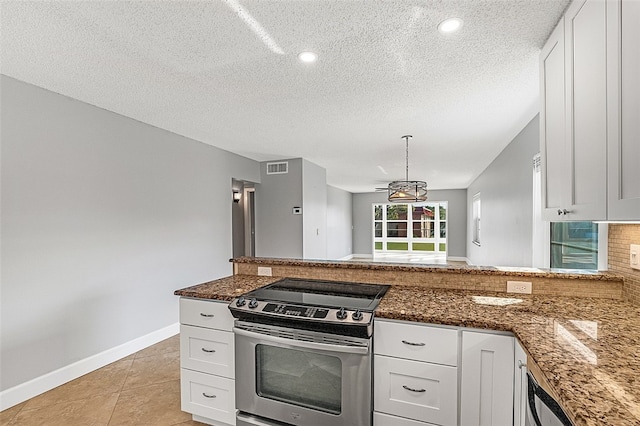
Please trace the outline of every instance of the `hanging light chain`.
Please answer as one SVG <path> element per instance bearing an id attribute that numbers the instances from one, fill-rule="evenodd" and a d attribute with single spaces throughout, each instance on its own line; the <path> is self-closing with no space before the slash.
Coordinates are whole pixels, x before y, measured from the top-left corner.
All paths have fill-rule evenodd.
<path id="1" fill-rule="evenodd" d="M 412 138 L 412 135 L 405 135 L 401 137 L 401 139 L 405 139 L 406 147 L 406 170 L 405 181 L 409 181 L 408 177 L 409 163 L 409 156 L 408 143 L 410 138 Z"/>

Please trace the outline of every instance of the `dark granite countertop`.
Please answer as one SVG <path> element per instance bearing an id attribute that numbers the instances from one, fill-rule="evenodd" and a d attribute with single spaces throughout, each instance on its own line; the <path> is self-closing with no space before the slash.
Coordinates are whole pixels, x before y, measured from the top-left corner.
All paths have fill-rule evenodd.
<path id="1" fill-rule="evenodd" d="M 640 307 L 621 301 L 586 298 L 519 295 L 460 290 L 443 290 L 398 285 L 391 287 L 379 306 L 375 316 L 382 318 L 506 331 L 512 332 L 530 354 L 565 409 L 577 425 L 640 425 Z M 275 281 L 280 278 L 236 275 L 218 280 L 175 291 L 180 296 L 228 301 L 238 295 Z"/>

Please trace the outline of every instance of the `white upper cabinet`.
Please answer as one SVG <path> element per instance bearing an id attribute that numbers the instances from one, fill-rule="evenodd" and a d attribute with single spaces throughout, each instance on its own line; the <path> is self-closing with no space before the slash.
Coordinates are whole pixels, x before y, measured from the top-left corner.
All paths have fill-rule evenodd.
<path id="1" fill-rule="evenodd" d="M 565 63 L 567 111 L 566 134 L 569 151 L 571 186 L 570 212 L 566 215 L 569 220 L 591 220 L 606 219 L 607 209 L 606 191 L 607 187 L 607 156 L 606 73 L 607 54 L 606 47 L 606 3 L 602 0 L 576 0 L 569 7 L 565 16 Z"/>
<path id="2" fill-rule="evenodd" d="M 540 66 L 541 106 L 540 120 L 541 130 L 541 150 L 543 183 L 542 187 L 543 207 L 543 215 L 546 220 L 551 220 L 557 216 L 557 211 L 567 207 L 567 199 L 569 198 L 570 184 L 567 150 L 565 144 L 565 120 L 564 29 L 564 20 L 562 19 L 551 35 L 541 52 Z"/>
<path id="3" fill-rule="evenodd" d="M 613 220 L 640 220 L 640 78 L 640 20 L 640 2 L 632 0 L 608 0 L 607 5 L 607 50 L 609 54 L 607 63 L 608 89 L 608 101 L 607 105 L 609 146 L 608 153 L 608 219 Z"/>
<path id="4" fill-rule="evenodd" d="M 640 220 L 640 110 L 640 34 L 640 2 L 633 0 L 574 0 L 542 49 L 540 61 L 541 91 L 541 139 L 543 218 L 549 221 L 611 220 Z"/>
<path id="5" fill-rule="evenodd" d="M 607 218 L 607 43 L 606 3 L 602 0 L 576 0 L 569 7 L 565 15 L 543 49 L 541 55 L 541 148 L 543 164 L 543 202 L 545 219 L 550 221 L 573 220 L 603 220 Z"/>

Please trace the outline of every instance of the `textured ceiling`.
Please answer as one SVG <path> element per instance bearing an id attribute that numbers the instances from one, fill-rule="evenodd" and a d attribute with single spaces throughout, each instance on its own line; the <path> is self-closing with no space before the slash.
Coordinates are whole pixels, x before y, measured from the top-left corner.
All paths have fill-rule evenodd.
<path id="1" fill-rule="evenodd" d="M 569 0 L 483 0 L 339 1 L 324 0 L 290 1 L 225 0 L 197 1 L 1 1 L 1 73 L 135 119 L 260 161 L 301 157 L 326 168 L 329 184 L 354 192 L 369 192 L 391 180 L 404 178 L 405 159 L 403 135 L 410 134 L 410 179 L 427 180 L 430 189 L 466 188 L 538 111 L 538 52 L 567 5 Z M 463 18 L 464 26 L 457 34 L 443 36 L 435 29 L 440 21 L 453 16 Z M 315 64 L 300 64 L 296 55 L 303 50 L 313 50 L 320 57 Z"/>

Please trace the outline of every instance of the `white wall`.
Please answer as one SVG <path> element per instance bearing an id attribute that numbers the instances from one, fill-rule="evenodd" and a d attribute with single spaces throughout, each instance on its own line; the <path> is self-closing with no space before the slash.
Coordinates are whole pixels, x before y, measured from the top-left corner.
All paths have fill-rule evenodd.
<path id="1" fill-rule="evenodd" d="M 352 193 L 330 186 L 327 187 L 327 259 L 340 259 L 352 254 Z"/>
<path id="2" fill-rule="evenodd" d="M 533 157 L 539 150 L 539 117 L 535 116 L 502 152 L 468 188 L 468 233 L 467 256 L 471 263 L 478 265 L 520 266 L 527 267 L 532 264 L 533 188 Z M 479 247 L 470 241 L 473 235 L 472 222 L 472 197 L 479 192 L 481 196 L 481 244 Z"/>
<path id="3" fill-rule="evenodd" d="M 303 159 L 303 184 L 303 259 L 326 259 L 327 255 L 327 195 L 326 170 L 320 166 Z"/>
<path id="4" fill-rule="evenodd" d="M 463 189 L 455 189 L 451 190 L 428 190 L 428 201 L 438 202 L 443 201 L 448 201 L 448 256 L 464 258 L 466 254 L 467 214 L 467 191 Z M 360 255 L 371 255 L 373 251 L 372 203 L 387 203 L 387 192 L 375 192 L 353 194 L 353 253 Z"/>
<path id="5" fill-rule="evenodd" d="M 4 390 L 178 322 L 178 298 L 172 294 L 174 290 L 231 274 L 231 178 L 259 182 L 259 166 L 256 162 L 63 96 L 2 76 L 1 181 L 1 269 L 0 389 Z"/>

